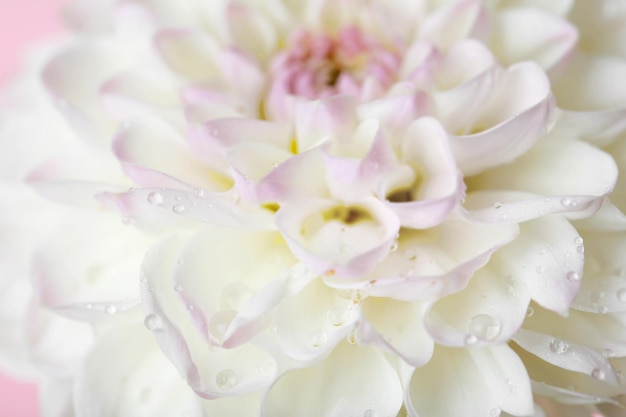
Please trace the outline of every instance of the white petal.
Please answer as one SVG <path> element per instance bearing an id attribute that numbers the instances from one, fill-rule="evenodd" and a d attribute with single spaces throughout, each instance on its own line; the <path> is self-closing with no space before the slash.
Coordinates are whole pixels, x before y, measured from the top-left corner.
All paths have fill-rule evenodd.
<path id="1" fill-rule="evenodd" d="M 81 371 L 78 375 L 75 384 L 75 410 L 78 415 L 87 415 L 97 417 L 113 416 L 128 417 L 146 414 L 154 416 L 168 416 L 177 415 L 188 410 L 194 396 L 192 392 L 182 381 L 151 339 L 149 332 L 138 325 L 131 325 L 106 334 L 87 358 Z"/>
<path id="2" fill-rule="evenodd" d="M 510 244 L 501 249 L 497 254 L 506 265 L 506 270 L 515 279 L 525 283 L 530 293 L 531 298 L 541 305 L 562 315 L 566 315 L 570 306 L 580 287 L 580 281 L 584 260 L 584 250 L 583 241 L 576 230 L 565 218 L 558 216 L 549 216 L 526 222 L 520 225 L 520 235 Z"/>
<path id="3" fill-rule="evenodd" d="M 326 273 L 346 278 L 357 277 L 369 271 L 385 257 L 394 238 L 399 229 L 398 218 L 376 199 L 370 197 L 354 202 L 336 202 L 331 200 L 311 199 L 288 203 L 281 207 L 275 218 L 276 224 L 283 235 L 294 254 L 318 273 Z"/>
<path id="4" fill-rule="evenodd" d="M 275 383 L 266 396 L 262 416 L 316 417 L 337 417 L 370 415 L 395 416 L 402 405 L 402 388 L 397 374 L 381 353 L 373 349 L 357 347 L 343 343 L 336 348 L 326 360 L 310 368 L 288 372 Z"/>
<path id="5" fill-rule="evenodd" d="M 487 265 L 475 273 L 467 287 L 461 291 L 437 301 L 430 307 L 426 314 L 426 325 L 430 334 L 438 343 L 449 346 L 484 346 L 505 343 L 517 332 L 525 319 L 530 298 L 529 292 L 522 280 L 517 280 L 510 276 L 510 271 L 506 262 L 499 258 L 497 251 Z"/>
<path id="6" fill-rule="evenodd" d="M 423 367 L 416 369 L 411 381 L 408 394 L 409 402 L 408 406 L 413 415 L 433 417 L 483 417 L 491 415 L 497 415 L 501 410 L 514 415 L 530 415 L 533 410 L 533 402 L 528 375 L 521 361 L 513 351 L 505 345 L 486 348 L 460 349 L 438 347 L 431 361 Z"/>
<path id="7" fill-rule="evenodd" d="M 229 3 L 226 10 L 226 17 L 228 24 L 229 34 L 233 43 L 250 55 L 255 57 L 263 62 L 269 59 L 278 42 L 278 37 L 274 27 L 267 18 L 249 5 L 242 3 Z"/>
<path id="8" fill-rule="evenodd" d="M 332 276 L 325 276 L 324 280 L 333 287 L 347 289 L 357 289 L 365 294 L 381 297 L 390 297 L 401 300 L 423 300 L 436 299 L 463 289 L 476 271 L 487 263 L 493 252 L 513 240 L 518 234 L 518 226 L 513 224 L 494 226 L 468 222 L 461 219 L 452 218 L 435 228 L 423 231 L 404 229 L 397 243 L 393 245 L 389 254 L 371 273 L 353 281 L 336 279 Z"/>
<path id="9" fill-rule="evenodd" d="M 187 29 L 167 29 L 158 33 L 155 38 L 155 43 L 158 50 L 167 65 L 174 71 L 182 76 L 194 81 L 208 80 L 218 74 L 218 46 L 216 40 L 204 33 Z"/>
<path id="10" fill-rule="evenodd" d="M 586 143 L 573 140 L 566 141 L 555 138 L 546 139 L 540 141 L 528 152 L 512 163 L 489 171 L 472 179 L 470 189 L 493 189 L 525 191 L 541 195 L 572 196 L 603 196 L 613 189 L 617 176 L 617 168 L 613 159 L 606 153 Z"/>
<path id="11" fill-rule="evenodd" d="M 359 308 L 349 299 L 339 297 L 333 289 L 327 287 L 320 279 L 308 285 L 304 290 L 282 301 L 276 312 L 276 331 L 279 343 L 285 354 L 299 361 L 310 362 L 326 355 L 354 329 L 356 321 L 360 318 Z"/>
<path id="12" fill-rule="evenodd" d="M 533 60 L 546 70 L 555 66 L 571 52 L 576 43 L 578 36 L 576 28 L 565 20 L 547 12 L 536 8 L 514 8 L 499 12 L 496 18 L 491 40 L 492 49 L 499 58 L 507 65 L 522 61 Z"/>
<path id="13" fill-rule="evenodd" d="M 381 298 L 368 298 L 362 302 L 363 319 L 358 330 L 358 340 L 363 343 L 368 343 L 393 353 L 399 356 L 410 365 L 419 367 L 427 363 L 432 356 L 434 348 L 434 342 L 427 332 L 424 323 L 423 305 L 415 302 L 402 302 Z"/>
<path id="14" fill-rule="evenodd" d="M 601 380 L 614 385 L 618 385 L 618 380 L 610 362 L 601 352 L 591 349 L 583 345 L 579 345 L 562 339 L 556 338 L 552 335 L 533 332 L 528 330 L 523 329 L 512 339 L 524 349 L 543 360 L 560 368 L 589 375 L 596 373 L 603 376 Z"/>
<path id="15" fill-rule="evenodd" d="M 461 39 L 467 37 L 474 31 L 480 16 L 483 12 L 481 3 L 473 0 L 464 0 L 455 2 L 438 9 L 429 15 L 421 28 L 421 37 L 433 43 L 439 48 L 445 50 Z"/>

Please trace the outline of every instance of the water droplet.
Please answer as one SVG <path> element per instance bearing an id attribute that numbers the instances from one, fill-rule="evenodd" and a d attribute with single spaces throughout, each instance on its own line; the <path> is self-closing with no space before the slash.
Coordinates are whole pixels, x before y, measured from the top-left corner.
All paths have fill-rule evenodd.
<path id="1" fill-rule="evenodd" d="M 231 369 L 224 369 L 217 373 L 216 378 L 216 383 L 219 388 L 223 390 L 233 389 L 232 388 L 237 385 L 238 381 L 238 377 L 236 373 Z"/>
<path id="2" fill-rule="evenodd" d="M 396 241 L 394 241 L 391 246 L 390 249 L 391 252 L 395 252 L 398 248 L 398 242 Z"/>
<path id="3" fill-rule="evenodd" d="M 475 336 L 484 340 L 492 340 L 497 337 L 500 332 L 501 328 L 500 322 L 495 318 L 489 315 L 485 314 L 480 314 L 475 316 L 470 320 L 469 325 L 469 333 Z"/>
<path id="4" fill-rule="evenodd" d="M 567 197 L 563 197 L 561 200 L 561 204 L 566 208 L 572 206 L 572 201 L 571 199 Z"/>
<path id="5" fill-rule="evenodd" d="M 363 417 L 377 417 L 377 415 L 375 411 L 371 409 L 368 409 L 363 413 Z"/>
<path id="6" fill-rule="evenodd" d="M 179 284 L 175 284 L 174 286 L 174 290 L 179 293 L 182 293 L 184 290 L 183 286 Z"/>
<path id="7" fill-rule="evenodd" d="M 311 339 L 311 343 L 313 347 L 319 347 L 323 345 L 327 342 L 328 338 L 327 334 L 323 331 L 319 331 L 312 334 Z"/>
<path id="8" fill-rule="evenodd" d="M 527 310 L 526 316 L 528 317 L 532 317 L 534 314 L 534 308 L 531 306 L 529 306 Z"/>
<path id="9" fill-rule="evenodd" d="M 117 311 L 117 306 L 113 305 L 115 304 L 110 304 L 105 307 L 105 312 L 108 314 L 112 315 L 116 313 Z"/>
<path id="10" fill-rule="evenodd" d="M 341 308 L 336 308 L 328 311 L 327 314 L 327 319 L 330 325 L 335 326 L 342 326 L 347 322 L 349 317 L 349 313 L 347 309 Z"/>
<path id="11" fill-rule="evenodd" d="M 85 307 L 87 310 L 91 310 L 93 309 L 93 305 L 90 303 L 89 303 L 85 305 Z"/>
<path id="12" fill-rule="evenodd" d="M 503 205 L 503 203 L 499 201 L 496 201 L 493 206 L 496 209 L 500 209 Z"/>
<path id="13" fill-rule="evenodd" d="M 583 244 L 583 240 L 582 237 L 578 236 L 580 237 L 576 237 L 574 241 L 577 245 Z"/>
<path id="14" fill-rule="evenodd" d="M 603 305 L 597 308 L 597 312 L 600 314 L 604 314 L 608 313 L 608 307 Z"/>
<path id="15" fill-rule="evenodd" d="M 195 197 L 199 198 L 203 198 L 205 195 L 205 190 L 201 188 L 194 188 L 193 193 Z"/>
<path id="16" fill-rule="evenodd" d="M 223 287 L 220 299 L 220 307 L 226 310 L 240 310 L 250 298 L 253 294 L 253 292 L 249 286 L 241 282 L 232 282 Z"/>
<path id="17" fill-rule="evenodd" d="M 561 339 L 557 338 L 554 338 L 550 343 L 550 350 L 554 353 L 559 354 L 563 354 L 569 350 L 569 344 L 565 341 Z"/>
<path id="18" fill-rule="evenodd" d="M 209 331 L 212 335 L 218 339 L 221 339 L 225 333 L 228 327 L 237 314 L 237 312 L 232 310 L 220 310 L 213 315 L 210 320 L 209 327 Z"/>
<path id="19" fill-rule="evenodd" d="M 143 284 L 147 284 L 148 280 L 148 279 L 145 275 L 141 275 L 140 278 L 140 282 Z"/>
<path id="20" fill-rule="evenodd" d="M 585 251 L 585 249 L 583 245 L 579 245 L 581 246 L 577 246 L 576 251 L 581 254 L 583 254 Z"/>
<path id="21" fill-rule="evenodd" d="M 581 277 L 576 271 L 569 271 L 566 276 L 568 281 L 572 282 L 576 282 L 580 281 Z"/>
<path id="22" fill-rule="evenodd" d="M 602 353 L 603 357 L 608 358 L 610 358 L 614 356 L 614 354 L 612 350 L 608 348 L 604 349 L 603 349 Z"/>
<path id="23" fill-rule="evenodd" d="M 598 367 L 593 369 L 591 375 L 594 379 L 599 380 L 605 380 L 607 376 L 605 371 L 601 368 Z"/>
<path id="24" fill-rule="evenodd" d="M 499 417 L 501 413 L 501 409 L 499 408 L 494 408 L 490 410 L 490 417 Z"/>
<path id="25" fill-rule="evenodd" d="M 185 212 L 186 211 L 186 207 L 182 204 L 175 204 L 172 208 L 173 212 L 177 214 L 181 214 Z"/>
<path id="26" fill-rule="evenodd" d="M 471 334 L 467 334 L 469 335 L 466 335 L 464 340 L 465 344 L 469 346 L 474 345 L 477 343 L 478 339 L 475 335 Z"/>
<path id="27" fill-rule="evenodd" d="M 147 196 L 147 200 L 151 205 L 158 206 L 162 205 L 164 202 L 164 198 L 162 194 L 158 192 L 154 191 L 155 192 L 150 192 Z"/>
<path id="28" fill-rule="evenodd" d="M 161 319 L 158 315 L 151 313 L 146 316 L 144 320 L 144 324 L 147 329 L 151 331 L 158 331 L 162 329 L 163 324 Z"/>
<path id="29" fill-rule="evenodd" d="M 622 303 L 626 303 L 626 288 L 621 288 L 617 290 L 616 295 L 618 300 Z"/>
<path id="30" fill-rule="evenodd" d="M 539 275 L 540 274 L 544 273 L 546 269 L 545 266 L 541 265 L 540 265 L 536 267 L 536 271 Z"/>

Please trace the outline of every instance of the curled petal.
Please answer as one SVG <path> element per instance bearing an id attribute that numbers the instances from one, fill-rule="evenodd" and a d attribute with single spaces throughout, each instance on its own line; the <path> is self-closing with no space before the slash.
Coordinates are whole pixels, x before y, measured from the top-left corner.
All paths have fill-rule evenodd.
<path id="1" fill-rule="evenodd" d="M 452 45 L 461 39 L 469 36 L 475 29 L 480 20 L 481 15 L 484 11 L 480 2 L 473 0 L 464 0 L 448 4 L 438 9 L 428 16 L 421 29 L 421 37 L 433 43 L 440 49 L 446 50 Z"/>
<path id="2" fill-rule="evenodd" d="M 531 415 L 534 408 L 530 381 L 524 365 L 516 354 L 506 345 L 485 348 L 461 349 L 438 347 L 431 361 L 423 367 L 415 370 L 408 389 L 408 408 L 411 415 L 422 415 L 432 417 L 475 417 L 496 415 L 503 411 L 516 415 Z M 445 401 L 440 397 L 445 391 Z"/>
<path id="3" fill-rule="evenodd" d="M 270 416 L 287 415 L 295 417 L 335 417 L 365 415 L 371 414 L 385 416 L 396 415 L 402 404 L 402 390 L 397 373 L 381 353 L 373 349 L 355 349 L 343 342 L 322 362 L 312 367 L 288 372 L 279 378 L 266 395 L 263 407 L 263 415 Z M 351 369 L 355 372 L 336 372 L 338 369 Z M 294 408 L 294 402 L 300 405 Z M 327 377 L 332 374 L 332 378 Z"/>
<path id="4" fill-rule="evenodd" d="M 368 298 L 362 302 L 363 319 L 358 330 L 358 340 L 363 343 L 371 344 L 398 355 L 408 364 L 418 367 L 422 366 L 428 362 L 432 356 L 434 348 L 434 342 L 426 330 L 424 323 L 423 305 L 415 302 L 400 302 L 383 298 Z"/>
<path id="5" fill-rule="evenodd" d="M 578 33 L 575 27 L 564 19 L 540 9 L 522 8 L 512 8 L 498 13 L 495 19 L 491 42 L 492 47 L 496 55 L 507 65 L 517 62 L 531 60 L 536 62 L 543 68 L 548 70 L 556 66 L 570 54 L 578 39 Z"/>
<path id="6" fill-rule="evenodd" d="M 529 292 L 522 281 L 509 276 L 509 265 L 498 257 L 497 251 L 488 264 L 476 273 L 465 289 L 435 302 L 426 313 L 426 326 L 431 336 L 440 344 L 461 347 L 486 346 L 505 343 L 518 332 L 525 318 L 530 300 Z"/>
<path id="7" fill-rule="evenodd" d="M 319 199 L 309 199 L 285 204 L 276 215 L 276 223 L 294 254 L 317 272 L 348 278 L 354 278 L 368 272 L 385 257 L 399 229 L 398 218 L 372 196 L 359 201 L 344 203 Z"/>
<path id="8" fill-rule="evenodd" d="M 218 61 L 219 47 L 216 40 L 204 33 L 188 29 L 166 29 L 161 31 L 156 35 L 154 40 L 156 47 L 165 63 L 176 73 L 188 79 L 195 81 L 209 80 L 219 74 L 219 66 Z"/>

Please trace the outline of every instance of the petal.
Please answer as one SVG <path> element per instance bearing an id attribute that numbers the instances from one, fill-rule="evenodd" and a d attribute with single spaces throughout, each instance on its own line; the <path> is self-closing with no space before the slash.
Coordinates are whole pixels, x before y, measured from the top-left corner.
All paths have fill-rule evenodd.
<path id="1" fill-rule="evenodd" d="M 423 305 L 415 302 L 403 302 L 378 297 L 364 299 L 362 303 L 363 320 L 360 324 L 357 337 L 360 342 L 374 345 L 401 357 L 404 361 L 413 366 L 420 367 L 427 363 L 432 356 L 434 349 L 434 341 L 427 332 L 424 323 Z"/>
<path id="2" fill-rule="evenodd" d="M 436 45 L 439 49 L 445 50 L 461 39 L 468 37 L 475 29 L 483 10 L 480 2 L 472 0 L 463 0 L 446 5 L 436 10 L 428 16 L 421 28 L 421 38 L 429 41 Z"/>
<path id="3" fill-rule="evenodd" d="M 556 338 L 551 335 L 538 333 L 522 329 L 513 339 L 517 344 L 530 353 L 545 361 L 558 367 L 564 369 L 589 375 L 602 373 L 604 381 L 614 385 L 618 385 L 618 380 L 614 370 L 608 359 L 603 356 L 601 352 L 589 348 L 585 346 L 572 343 L 562 339 Z"/>
<path id="4" fill-rule="evenodd" d="M 135 122 L 119 132 L 113 143 L 113 149 L 118 159 L 125 163 L 161 172 L 177 178 L 182 181 L 203 188 L 216 191 L 223 191 L 231 187 L 231 181 L 227 175 L 210 167 L 186 149 L 184 138 L 168 125 L 156 119 L 148 121 Z M 144 184 L 141 177 L 134 178 L 140 185 L 153 186 L 162 186 L 162 184 Z M 139 171 L 127 170 L 128 175 Z"/>
<path id="5" fill-rule="evenodd" d="M 564 19 L 537 8 L 512 8 L 499 12 L 494 20 L 494 26 L 490 43 L 494 52 L 506 66 L 517 62 L 531 60 L 536 62 L 544 69 L 549 70 L 561 62 L 573 50 L 578 38 L 578 34 L 576 28 Z"/>
<path id="6" fill-rule="evenodd" d="M 284 353 L 295 360 L 310 363 L 330 353 L 339 342 L 343 341 L 354 328 L 360 316 L 359 308 L 350 299 L 342 298 L 332 289 L 324 285 L 320 279 L 310 284 L 300 292 L 282 301 L 276 312 L 276 331 L 279 345 Z"/>
<path id="7" fill-rule="evenodd" d="M 368 415 L 395 416 L 402 405 L 402 388 L 396 373 L 381 353 L 373 349 L 359 348 L 343 343 L 338 346 L 326 360 L 312 367 L 289 372 L 282 376 L 272 387 L 265 398 L 262 415 L 267 416 L 288 415 L 294 417 L 335 417 Z M 350 372 L 344 372 L 340 370 L 349 368 Z M 294 409 L 293 404 L 299 404 Z"/>
<path id="8" fill-rule="evenodd" d="M 469 190 L 486 189 L 516 190 L 551 196 L 603 196 L 614 188 L 617 175 L 617 168 L 613 159 L 606 153 L 586 143 L 573 140 L 561 140 L 557 138 L 548 138 L 540 141 L 529 151 L 514 162 L 494 169 L 470 179 Z"/>
<path id="9" fill-rule="evenodd" d="M 355 289 L 366 295 L 381 297 L 389 297 L 400 300 L 426 300 L 437 299 L 449 294 L 462 290 L 476 271 L 487 263 L 492 253 L 515 238 L 519 231 L 518 226 L 512 224 L 493 226 L 469 222 L 456 218 L 452 218 L 435 228 L 426 230 L 404 230 L 386 258 L 369 274 L 362 277 L 357 281 L 349 281 L 327 276 L 323 277 L 327 284 L 340 289 Z"/>
<path id="10" fill-rule="evenodd" d="M 420 173 L 418 178 L 407 189 L 413 201 L 405 202 L 386 202 L 387 207 L 397 214 L 403 226 L 419 229 L 432 227 L 443 221 L 463 198 L 464 192 L 464 185 L 456 166 L 454 158 L 448 145 L 447 136 L 440 124 L 435 119 L 427 118 L 421 118 L 410 126 L 405 135 L 402 148 L 402 158 L 405 163 L 412 167 L 414 172 Z M 389 198 L 396 190 L 392 189 L 393 185 L 382 183 L 378 191 L 381 198 Z M 402 192 L 407 185 L 403 184 Z"/>
<path id="11" fill-rule="evenodd" d="M 596 56 L 579 53 L 565 72 L 559 78 L 554 80 L 553 89 L 560 107 L 567 110 L 582 111 L 623 109 L 626 105 L 626 89 L 620 81 L 626 69 L 626 61 L 612 56 Z"/>
<path id="12" fill-rule="evenodd" d="M 98 306 L 102 306 L 100 317 L 105 316 L 107 303 L 129 303 L 139 298 L 135 282 L 143 255 L 152 240 L 122 223 L 117 215 L 89 210 L 74 210 L 68 217 L 58 222 L 58 230 L 42 241 L 35 255 L 33 267 L 35 286 L 42 304 L 50 308 L 79 308 L 82 304 L 82 319 L 97 315 Z M 65 255 L 69 253 L 73 254 L 70 262 Z"/>
<path id="13" fill-rule="evenodd" d="M 515 279 L 525 283 L 530 293 L 531 298 L 544 307 L 566 316 L 570 306 L 580 287 L 580 281 L 584 260 L 584 251 L 583 240 L 575 229 L 565 218 L 558 216 L 549 216 L 526 222 L 520 225 L 520 235 L 510 244 L 503 248 L 498 254 L 506 265 L 509 274 Z"/>
<path id="14" fill-rule="evenodd" d="M 176 73 L 184 77 L 193 81 L 198 81 L 209 80 L 219 73 L 218 54 L 219 47 L 217 41 L 204 32 L 195 31 L 191 29 L 165 29 L 156 34 L 154 41 L 157 49 L 165 63 Z"/>
<path id="15" fill-rule="evenodd" d="M 142 297 L 148 314 L 145 321 L 146 326 L 151 330 L 162 351 L 175 366 L 197 394 L 204 398 L 210 399 L 242 394 L 261 389 L 269 385 L 276 371 L 276 365 L 273 359 L 263 350 L 251 344 L 247 344 L 231 349 L 209 349 L 201 330 L 203 315 L 197 310 L 198 304 L 185 304 L 185 299 L 177 289 L 174 278 L 181 266 L 178 261 L 189 242 L 190 234 L 179 234 L 165 237 L 147 256 L 143 264 Z"/>
<path id="16" fill-rule="evenodd" d="M 534 409 L 529 377 L 521 361 L 513 351 L 506 345 L 485 348 L 459 349 L 438 347 L 431 361 L 423 367 L 416 369 L 410 383 L 408 395 L 408 408 L 411 415 L 420 415 L 431 417 L 482 417 L 490 415 L 498 415 L 501 410 L 514 415 L 530 415 Z"/>
<path id="17" fill-rule="evenodd" d="M 522 281 L 507 276 L 510 272 L 508 264 L 498 257 L 497 251 L 488 264 L 474 274 L 466 289 L 434 302 L 426 313 L 425 323 L 429 333 L 437 343 L 449 346 L 486 346 L 505 343 L 518 331 L 525 319 L 530 298 L 529 292 Z"/>
<path id="18" fill-rule="evenodd" d="M 369 197 L 359 201 L 343 203 L 319 199 L 311 199 L 288 203 L 281 207 L 275 218 L 276 224 L 296 257 L 302 260 L 318 273 L 327 273 L 347 278 L 357 277 L 369 271 L 385 257 L 399 228 L 398 219 L 376 199 Z"/>
<path id="19" fill-rule="evenodd" d="M 278 42 L 278 37 L 274 27 L 263 15 L 253 8 L 243 3 L 229 3 L 226 9 L 226 20 L 228 23 L 228 30 L 232 42 L 251 56 L 255 57 L 262 62 L 268 61 Z"/>
<path id="20" fill-rule="evenodd" d="M 180 380 L 179 376 L 163 356 L 151 339 L 149 332 L 138 325 L 130 325 L 108 333 L 103 337 L 87 358 L 77 378 L 75 385 L 75 411 L 80 415 L 103 417 L 112 415 L 127 417 L 145 414 L 165 417 L 186 412 L 195 399 L 190 389 Z M 111 356 L 117 359 L 111 361 Z"/>
<path id="21" fill-rule="evenodd" d="M 626 260 L 623 256 L 626 243 L 625 234 L 612 232 L 606 233 L 584 233 L 586 253 L 585 266 L 581 288 L 571 307 L 583 311 L 604 313 L 611 312 L 626 312 Z"/>

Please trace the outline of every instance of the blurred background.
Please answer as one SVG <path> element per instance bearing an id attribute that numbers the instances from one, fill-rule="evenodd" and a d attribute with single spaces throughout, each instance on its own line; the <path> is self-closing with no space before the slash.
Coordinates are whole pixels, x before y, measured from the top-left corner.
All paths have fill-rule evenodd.
<path id="1" fill-rule="evenodd" d="M 61 7 L 67 0 L 0 0 L 0 90 L 20 68 L 20 61 L 27 49 L 48 38 L 58 36 L 62 31 L 62 23 L 59 16 Z M 0 417 L 39 417 L 36 386 L 34 384 L 23 381 L 17 381 L 5 374 L 0 370 Z"/>

